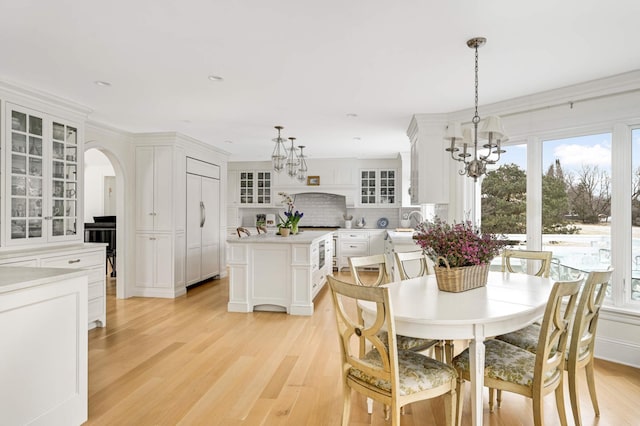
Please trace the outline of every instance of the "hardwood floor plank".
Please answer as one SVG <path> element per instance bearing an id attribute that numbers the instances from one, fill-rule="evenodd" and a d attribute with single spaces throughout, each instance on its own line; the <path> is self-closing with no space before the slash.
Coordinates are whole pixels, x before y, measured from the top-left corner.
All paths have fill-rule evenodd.
<path id="1" fill-rule="evenodd" d="M 89 425 L 222 425 L 226 426 L 285 425 L 331 426 L 340 424 L 342 411 L 342 386 L 339 372 L 341 361 L 333 309 L 328 288 L 324 288 L 315 299 L 315 314 L 310 317 L 297 317 L 274 312 L 227 313 L 228 282 L 224 279 L 210 282 L 190 290 L 186 295 L 174 300 L 134 298 L 116 301 L 113 289 L 107 292 L 108 328 L 90 330 L 89 335 Z M 640 370 L 596 359 L 596 380 L 601 411 L 601 418 L 594 417 L 584 377 L 579 383 L 583 424 L 589 426 L 636 426 L 640 417 Z M 489 414 L 485 389 L 484 423 L 491 426 L 533 425 L 530 400 L 504 392 L 503 407 Z M 402 419 L 402 426 L 445 424 L 441 398 L 409 405 Z M 365 398 L 353 393 L 350 425 L 387 426 L 381 404 L 374 404 L 373 415 L 367 414 Z M 555 402 L 552 396 L 543 401 L 546 425 L 558 425 Z M 468 390 L 465 394 L 462 426 L 470 425 L 470 403 Z M 566 396 L 566 409 L 572 425 L 570 405 Z M 350 280 L 349 273 L 341 273 L 341 278 Z M 461 341 L 456 349 L 463 350 Z"/>

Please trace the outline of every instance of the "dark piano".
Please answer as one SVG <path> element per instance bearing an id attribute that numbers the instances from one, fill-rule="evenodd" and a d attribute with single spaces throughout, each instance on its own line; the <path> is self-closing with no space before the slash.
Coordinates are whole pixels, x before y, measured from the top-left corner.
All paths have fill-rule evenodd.
<path id="1" fill-rule="evenodd" d="M 106 252 L 106 263 L 112 267 L 111 277 L 116 277 L 116 216 L 93 216 L 94 223 L 84 223 L 84 242 L 101 243 L 107 243 Z"/>

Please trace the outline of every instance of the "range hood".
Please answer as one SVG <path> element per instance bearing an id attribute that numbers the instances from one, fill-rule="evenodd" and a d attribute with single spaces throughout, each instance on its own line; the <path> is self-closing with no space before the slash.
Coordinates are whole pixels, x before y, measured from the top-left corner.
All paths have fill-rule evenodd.
<path id="1" fill-rule="evenodd" d="M 278 192 L 285 192 L 291 195 L 296 195 L 308 193 L 321 194 L 326 194 L 345 197 L 345 201 L 346 207 L 354 207 L 354 203 L 357 190 L 356 185 L 325 185 L 315 186 L 309 185 L 305 186 L 294 185 L 290 186 L 283 186 L 273 187 L 274 195 L 278 195 Z"/>

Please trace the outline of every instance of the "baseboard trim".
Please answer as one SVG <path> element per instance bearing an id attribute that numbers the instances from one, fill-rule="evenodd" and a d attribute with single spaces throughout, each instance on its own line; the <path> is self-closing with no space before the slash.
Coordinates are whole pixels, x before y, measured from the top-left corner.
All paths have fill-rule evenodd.
<path id="1" fill-rule="evenodd" d="M 637 368 L 640 368 L 640 345 L 605 337 L 597 337 L 596 340 L 594 356 L 597 358 L 625 365 Z"/>

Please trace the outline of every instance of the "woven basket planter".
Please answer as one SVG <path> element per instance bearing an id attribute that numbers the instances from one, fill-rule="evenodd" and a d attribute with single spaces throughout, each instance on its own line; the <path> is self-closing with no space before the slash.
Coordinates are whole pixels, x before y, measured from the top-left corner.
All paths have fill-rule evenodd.
<path id="1" fill-rule="evenodd" d="M 487 284 L 489 268 L 489 264 L 451 268 L 444 257 L 438 257 L 436 265 L 439 265 L 441 260 L 446 265 L 445 267 L 437 266 L 434 269 L 439 290 L 449 292 L 461 292 L 484 286 Z"/>

